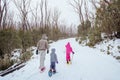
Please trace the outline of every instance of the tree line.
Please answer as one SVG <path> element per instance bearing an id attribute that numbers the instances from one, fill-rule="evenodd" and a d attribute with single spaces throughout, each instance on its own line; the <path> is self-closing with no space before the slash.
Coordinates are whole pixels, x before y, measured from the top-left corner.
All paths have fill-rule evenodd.
<path id="1" fill-rule="evenodd" d="M 0 58 L 3 59 L 5 55 L 9 56 L 10 58 L 11 54 L 11 51 L 16 48 L 20 48 L 24 51 L 22 52 L 26 52 L 26 49 L 30 47 L 31 46 L 36 46 L 36 44 L 41 37 L 41 35 L 45 33 L 48 37 L 49 35 L 49 40 L 57 40 L 61 38 L 65 38 L 75 36 L 76 34 L 76 29 L 72 24 L 69 28 L 66 24 L 60 22 L 60 16 L 61 12 L 57 9 L 51 10 L 48 5 L 48 1 L 46 0 L 41 0 L 39 4 L 38 2 L 36 6 L 34 9 L 31 5 L 31 0 L 12 0 L 12 2 L 16 7 L 18 11 L 18 15 L 14 15 L 13 13 L 15 12 L 10 11 L 8 7 L 11 2 L 11 0 L 0 0 Z M 120 38 L 120 0 L 101 0 L 97 2 L 96 0 L 70 0 L 68 4 L 72 6 L 75 12 L 79 19 L 79 24 L 77 28 L 77 34 L 79 42 L 80 43 L 82 43 L 82 41 L 86 41 L 86 44 L 89 46 L 93 46 L 97 43 L 103 40 L 102 36 L 102 33 L 105 33 L 107 38 L 111 39 L 116 37 L 118 38 L 119 37 Z M 93 8 L 95 9 L 95 13 L 91 12 L 90 9 Z M 14 17 L 18 17 L 18 21 L 16 21 L 15 22 Z M 90 6 L 89 4 L 90 1 Z"/>
<path id="2" fill-rule="evenodd" d="M 6 54 L 10 54 L 11 50 L 13 50 L 15 48 L 22 48 L 24 52 L 28 47 L 29 47 L 36 44 L 41 37 L 41 35 L 45 33 L 49 38 L 51 40 L 58 40 L 59 38 L 68 37 L 68 33 L 72 35 L 70 36 L 73 36 L 75 31 L 74 26 L 69 27 L 65 24 L 60 23 L 60 19 L 59 21 L 60 16 L 60 12 L 59 10 L 55 8 L 54 10 L 49 9 L 48 2 L 47 0 L 41 0 L 41 2 L 37 4 L 35 8 L 32 8 L 31 4 L 31 0 L 12 0 L 12 2 L 16 7 L 19 13 L 18 16 L 11 13 L 10 12 L 8 7 L 11 2 L 10 0 L 0 0 L 0 46 L 0 55 Z M 13 18 L 17 16 L 20 19 L 17 21 L 13 20 L 15 19 Z"/>
<path id="3" fill-rule="evenodd" d="M 76 30 L 72 24 L 69 28 L 66 24 L 60 22 L 60 16 L 61 12 L 56 8 L 53 10 L 50 9 L 48 5 L 48 1 L 46 0 L 41 0 L 38 4 L 37 2 L 36 7 L 31 6 L 31 0 L 0 0 L 0 66 L 1 64 L 0 69 L 4 69 L 9 66 L 13 64 L 14 63 L 10 61 L 11 53 L 14 49 L 18 48 L 22 49 L 22 53 L 26 53 L 26 49 L 32 46 L 36 46 L 37 42 L 41 39 L 41 35 L 45 33 L 48 37 L 49 40 L 53 40 L 55 41 L 61 38 L 65 38 L 70 37 L 75 35 Z M 16 8 L 18 13 L 17 15 L 13 14 L 16 13 L 8 8 L 11 7 L 8 5 L 12 4 L 15 5 L 15 10 Z M 17 20 L 15 20 L 15 17 L 17 17 Z M 6 63 L 2 65 L 1 63 Z M 6 57 L 7 55 L 7 59 Z"/>
<path id="4" fill-rule="evenodd" d="M 80 24 L 78 26 L 78 37 L 81 39 L 78 39 L 80 43 L 85 40 L 86 40 L 86 44 L 89 46 L 93 46 L 97 43 L 103 40 L 102 35 L 103 33 L 104 35 L 104 37 L 111 39 L 116 38 L 120 38 L 120 7 L 119 3 L 120 5 L 120 0 L 98 0 L 100 1 L 92 0 L 72 0 L 70 3 L 70 4 L 73 8 L 77 14 L 79 18 L 80 22 L 79 20 Z M 89 10 L 91 9 L 95 9 L 95 14 Z M 89 2 L 91 3 L 88 3 Z M 89 6 L 90 5 L 92 6 Z"/>

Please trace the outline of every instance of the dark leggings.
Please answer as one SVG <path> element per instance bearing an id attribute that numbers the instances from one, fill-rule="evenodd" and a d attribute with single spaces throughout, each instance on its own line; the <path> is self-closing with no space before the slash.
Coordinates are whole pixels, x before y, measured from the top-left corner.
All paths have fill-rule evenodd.
<path id="1" fill-rule="evenodd" d="M 50 69 L 54 71 L 56 71 L 55 66 L 56 68 L 55 63 L 56 62 L 51 62 Z"/>

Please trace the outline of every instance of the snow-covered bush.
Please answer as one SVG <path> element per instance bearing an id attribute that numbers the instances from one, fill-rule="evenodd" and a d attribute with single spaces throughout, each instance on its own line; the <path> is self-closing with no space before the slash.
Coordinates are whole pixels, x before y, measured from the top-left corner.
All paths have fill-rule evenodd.
<path id="1" fill-rule="evenodd" d="M 75 40 L 78 41 L 79 39 L 79 37 L 76 37 Z"/>
<path id="2" fill-rule="evenodd" d="M 36 50 L 36 47 L 34 46 L 31 47 L 26 49 L 26 51 L 32 51 Z"/>
<path id="3" fill-rule="evenodd" d="M 31 51 L 28 51 L 24 53 L 20 56 L 20 60 L 23 62 L 24 62 L 28 61 L 31 57 L 33 55 Z"/>
<path id="4" fill-rule="evenodd" d="M 49 40 L 48 43 L 53 43 L 54 41 L 53 40 Z"/>
<path id="5" fill-rule="evenodd" d="M 110 40 L 109 38 L 109 40 L 107 39 L 103 41 L 98 44 L 95 45 L 96 48 L 100 50 L 100 51 L 105 53 L 106 54 L 111 55 L 117 59 L 120 59 L 120 39 L 117 39 L 113 40 L 115 39 Z"/>
<path id="6" fill-rule="evenodd" d="M 102 41 L 101 34 L 99 30 L 96 30 L 94 31 L 88 35 L 88 37 L 89 41 L 87 45 L 89 46 L 93 46 L 98 43 Z"/>
<path id="7" fill-rule="evenodd" d="M 0 58 L 0 70 L 4 70 L 8 68 L 13 65 L 14 61 L 13 60 L 9 60 L 11 59 L 6 55 L 5 54 L 4 59 Z"/>

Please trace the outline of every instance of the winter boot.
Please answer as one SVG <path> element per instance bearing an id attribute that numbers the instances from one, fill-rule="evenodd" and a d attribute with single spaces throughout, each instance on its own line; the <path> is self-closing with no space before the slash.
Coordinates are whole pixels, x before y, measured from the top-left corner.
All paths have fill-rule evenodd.
<path id="1" fill-rule="evenodd" d="M 67 64 L 69 64 L 69 61 L 67 61 Z"/>
<path id="2" fill-rule="evenodd" d="M 57 73 L 56 72 L 56 70 L 53 70 L 53 74 Z"/>
<path id="3" fill-rule="evenodd" d="M 69 64 L 72 64 L 71 60 L 69 60 Z"/>
<path id="4" fill-rule="evenodd" d="M 45 68 L 46 67 L 41 68 L 41 72 L 42 72 L 46 69 Z"/>

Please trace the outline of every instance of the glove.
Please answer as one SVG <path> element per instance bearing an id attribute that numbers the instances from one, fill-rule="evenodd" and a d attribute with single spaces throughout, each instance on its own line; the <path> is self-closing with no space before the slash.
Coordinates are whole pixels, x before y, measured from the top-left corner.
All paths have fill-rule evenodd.
<path id="1" fill-rule="evenodd" d="M 49 50 L 47 50 L 47 55 L 49 52 Z"/>
<path id="2" fill-rule="evenodd" d="M 38 50 L 36 50 L 36 55 L 38 55 Z"/>
<path id="3" fill-rule="evenodd" d="M 76 54 L 74 52 L 71 53 Z"/>
<path id="4" fill-rule="evenodd" d="M 58 64 L 58 60 L 56 63 Z"/>

